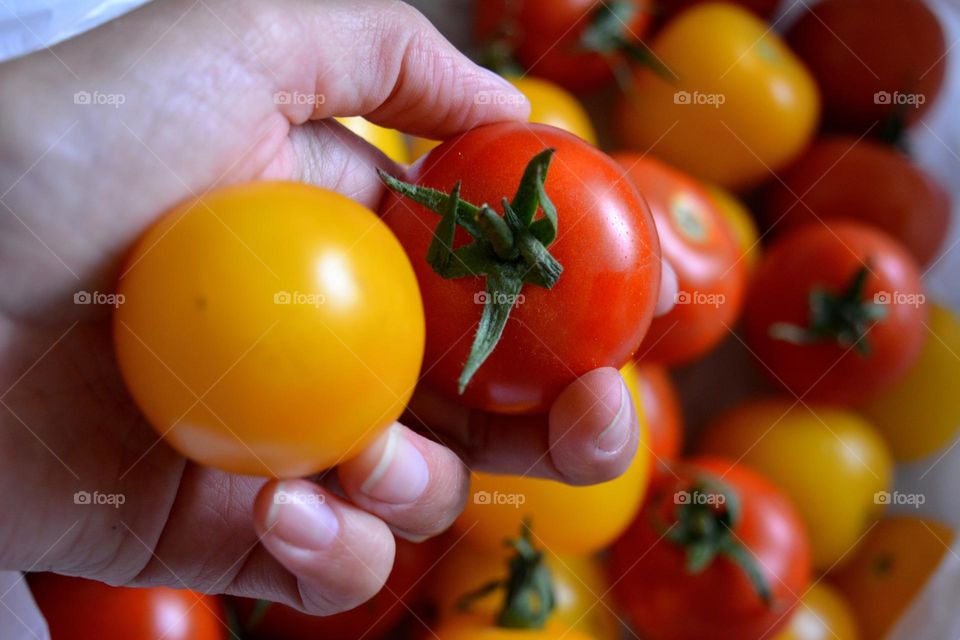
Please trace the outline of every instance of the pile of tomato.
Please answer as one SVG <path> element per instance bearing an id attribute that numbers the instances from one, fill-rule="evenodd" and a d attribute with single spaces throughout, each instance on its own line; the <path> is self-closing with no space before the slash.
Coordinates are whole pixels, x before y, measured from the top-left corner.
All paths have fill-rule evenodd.
<path id="1" fill-rule="evenodd" d="M 116 351 L 126 382 L 143 413 L 173 447 L 197 462 L 240 473 L 294 478 L 328 468 L 356 452 L 398 417 L 418 384 L 479 410 L 513 414 L 543 413 L 569 382 L 600 365 L 620 368 L 641 422 L 641 443 L 624 475 L 600 485 L 576 487 L 539 479 L 474 472 L 467 508 L 446 535 L 417 544 L 398 540 L 396 565 L 383 591 L 357 610 L 321 619 L 274 604 L 153 589 L 121 589 L 50 575 L 34 575 L 31 586 L 58 639 L 123 609 L 124 638 L 155 637 L 165 610 L 184 609 L 184 623 L 165 632 L 170 640 L 237 636 L 279 640 L 385 638 L 497 639 L 794 640 L 882 638 L 921 589 L 952 540 L 948 526 L 927 518 L 888 514 L 894 464 L 934 455 L 952 442 L 960 425 L 960 317 L 928 296 L 922 279 L 941 253 L 952 206 L 943 186 L 911 159 L 904 133 L 936 102 L 948 49 L 938 19 L 921 0 L 822 0 L 782 25 L 770 23 L 778 1 L 620 0 L 477 0 L 473 30 L 487 57 L 531 102 L 531 123 L 492 124 L 441 142 L 410 138 L 355 117 L 341 121 L 395 162 L 378 215 L 335 193 L 299 184 L 257 183 L 220 190 L 168 213 L 132 250 L 120 288 L 128 301 L 116 311 Z M 677 279 L 673 310 L 655 318 L 662 258 Z M 319 433 L 301 407 L 321 404 L 334 428 Z M 235 245 L 207 242 L 222 224 L 234 230 Z M 682 406 L 710 419 L 690 425 Z"/>

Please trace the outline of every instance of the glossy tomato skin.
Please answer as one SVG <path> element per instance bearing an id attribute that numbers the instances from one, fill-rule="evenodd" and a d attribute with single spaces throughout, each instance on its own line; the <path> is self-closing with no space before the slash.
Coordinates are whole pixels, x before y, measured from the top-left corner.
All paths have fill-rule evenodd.
<path id="1" fill-rule="evenodd" d="M 583 51 L 580 47 L 581 37 L 590 24 L 592 14 L 605 5 L 599 0 L 474 0 L 475 12 L 475 33 L 479 42 L 484 43 L 500 30 L 505 28 L 513 34 L 510 40 L 515 58 L 528 73 L 551 81 L 571 91 L 584 92 L 599 89 L 612 83 L 614 76 L 611 64 L 623 64 L 624 58 L 618 54 L 609 60 L 599 53 Z M 630 0 L 634 13 L 624 26 L 622 35 L 629 40 L 639 40 L 645 33 L 650 23 L 652 3 L 648 0 Z"/>
<path id="2" fill-rule="evenodd" d="M 379 126 L 360 116 L 336 118 L 336 120 L 360 137 L 378 149 L 395 162 L 402 164 L 410 163 L 411 157 L 403 134 L 397 130 Z"/>
<path id="3" fill-rule="evenodd" d="M 648 435 L 648 446 L 654 465 L 670 462 L 679 457 L 683 445 L 684 429 L 683 415 L 678 391 L 668 371 L 660 365 L 644 362 L 630 362 L 621 369 L 621 374 L 633 398 L 638 417 L 643 424 Z"/>
<path id="4" fill-rule="evenodd" d="M 896 150 L 876 142 L 845 136 L 830 136 L 813 143 L 766 192 L 762 212 L 764 223 L 777 235 L 809 222 L 848 219 L 876 226 L 899 240 L 922 266 L 933 259 L 947 234 L 951 211 L 950 197 L 942 185 Z"/>
<path id="5" fill-rule="evenodd" d="M 117 289 L 124 299 L 113 316 L 117 361 L 131 395 L 152 426 L 180 453 L 201 464 L 243 474 L 298 478 L 330 467 L 358 451 L 400 415 L 418 380 L 424 339 L 424 319 L 416 278 L 400 244 L 373 212 L 340 194 L 297 182 L 258 182 L 219 189 L 173 209 L 148 230 L 133 248 Z M 319 426 L 312 407 L 325 407 L 324 423 Z"/>
<path id="6" fill-rule="evenodd" d="M 916 122 L 933 103 L 942 86 L 946 65 L 946 42 L 937 18 L 922 0 L 825 0 L 809 6 L 809 11 L 794 24 L 786 36 L 790 45 L 807 64 L 819 85 L 823 98 L 825 123 L 831 128 L 860 134 L 870 130 L 874 134 L 883 133 L 887 121 L 894 117 L 902 118 L 905 124 Z M 908 96 L 922 96 L 922 102 L 896 104 L 896 93 Z"/>
<path id="7" fill-rule="evenodd" d="M 746 342 L 764 370 L 777 382 L 793 392 L 816 402 L 856 404 L 875 396 L 895 382 L 918 357 L 926 332 L 923 324 L 927 315 L 919 269 L 914 260 L 899 243 L 879 230 L 857 223 L 842 221 L 829 224 L 811 223 L 790 233 L 773 244 L 754 276 L 744 312 L 743 323 Z M 866 336 L 870 350 L 868 357 L 833 340 L 799 345 L 771 337 L 771 327 L 779 323 L 807 326 L 809 321 L 809 302 L 811 291 L 821 289 L 836 293 L 845 291 L 864 264 L 870 267 L 863 299 L 884 304 L 886 316 L 872 324 Z"/>
<path id="8" fill-rule="evenodd" d="M 754 640 L 774 632 L 785 624 L 810 580 L 810 550 L 803 524 L 788 498 L 764 477 L 729 460 L 718 458 L 699 458 L 674 467 L 675 474 L 664 473 L 655 478 L 642 510 L 629 529 L 611 548 L 609 562 L 616 595 L 639 635 L 650 640 L 696 640 L 719 637 L 729 640 Z M 771 606 L 765 605 L 741 569 L 725 557 L 717 558 L 699 574 L 693 575 L 686 571 L 686 549 L 663 537 L 663 527 L 676 522 L 677 493 L 690 490 L 698 478 L 704 476 L 721 481 L 740 498 L 741 520 L 734 529 L 737 539 L 749 548 L 772 591 Z"/>
<path id="9" fill-rule="evenodd" d="M 861 640 L 856 619 L 849 605 L 838 591 L 824 581 L 812 585 L 802 598 L 802 604 L 795 609 L 786 628 L 773 638 L 773 640 Z"/>
<path id="10" fill-rule="evenodd" d="M 636 153 L 619 153 L 614 156 L 650 207 L 660 239 L 662 253 L 677 274 L 678 292 L 675 305 L 670 312 L 654 319 L 638 352 L 642 360 L 670 365 L 688 362 L 704 354 L 728 335 L 739 314 L 746 285 L 746 265 L 741 256 L 741 249 L 711 195 L 693 178 L 654 158 Z"/>
<path id="11" fill-rule="evenodd" d="M 29 582 L 35 601 L 46 620 L 52 640 L 154 640 L 161 637 L 170 640 L 221 640 L 228 637 L 228 628 L 222 616 L 222 607 L 217 597 L 162 587 L 142 588 L 114 587 L 95 581 L 47 573 L 30 575 Z"/>
<path id="12" fill-rule="evenodd" d="M 525 284 L 496 349 L 476 373 L 462 396 L 458 395 L 456 383 L 467 357 L 482 310 L 483 278 L 443 279 L 435 273 L 425 259 L 439 217 L 435 213 L 391 193 L 380 206 L 383 218 L 403 244 L 419 280 L 427 319 L 427 339 L 423 382 L 472 407 L 506 413 L 545 412 L 561 390 L 579 376 L 599 366 L 623 366 L 649 327 L 659 287 L 660 250 L 652 217 L 634 188 L 620 177 L 619 167 L 607 156 L 571 134 L 546 125 L 504 122 L 479 128 L 445 142 L 411 167 L 405 180 L 449 192 L 457 181 L 462 181 L 461 197 L 477 205 L 488 203 L 499 210 L 502 197 L 512 198 L 526 165 L 534 155 L 549 147 L 556 150 L 546 181 L 546 191 L 558 211 L 558 238 L 548 249 L 565 269 L 552 290 Z"/>

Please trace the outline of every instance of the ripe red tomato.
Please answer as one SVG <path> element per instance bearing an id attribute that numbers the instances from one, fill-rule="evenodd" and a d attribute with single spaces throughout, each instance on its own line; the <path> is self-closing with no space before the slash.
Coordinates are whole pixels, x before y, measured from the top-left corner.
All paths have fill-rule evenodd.
<path id="1" fill-rule="evenodd" d="M 787 41 L 806 63 L 819 85 L 823 99 L 825 122 L 829 127 L 861 133 L 872 127 L 872 133 L 884 133 L 893 120 L 905 125 L 917 121 L 936 98 L 944 79 L 946 56 L 946 45 L 943 32 L 936 17 L 922 0 L 826 0 L 812 5 L 787 33 Z"/>
<path id="2" fill-rule="evenodd" d="M 47 622 L 52 640 L 154 640 L 159 637 L 168 640 L 220 640 L 227 637 L 227 627 L 222 618 L 221 604 L 216 597 L 162 587 L 144 588 L 114 587 L 95 581 L 49 573 L 30 575 L 29 582 L 35 601 Z"/>
<path id="3" fill-rule="evenodd" d="M 856 403 L 872 397 L 897 380 L 918 357 L 926 333 L 923 324 L 926 317 L 925 299 L 916 262 L 899 243 L 879 230 L 854 222 L 838 222 L 828 225 L 813 222 L 785 236 L 773 244 L 754 275 L 744 314 L 745 339 L 756 357 L 773 378 L 794 393 L 818 402 Z"/>
<path id="4" fill-rule="evenodd" d="M 820 220 L 851 219 L 876 226 L 897 238 L 921 265 L 928 263 L 936 254 L 946 235 L 951 213 L 951 203 L 948 193 L 938 182 L 900 153 L 887 146 L 875 142 L 843 136 L 818 139 L 781 177 L 781 181 L 773 183 L 765 197 L 762 217 L 773 233 L 781 233 L 805 223 Z"/>
<path id="5" fill-rule="evenodd" d="M 386 638 L 408 613 L 411 605 L 423 590 L 421 578 L 436 560 L 438 545 L 434 540 L 416 544 L 397 538 L 394 566 L 383 588 L 369 601 L 351 610 L 331 616 L 312 616 L 278 603 L 269 604 L 261 618 L 248 623 L 254 612 L 255 600 L 245 599 L 236 601 L 241 623 L 251 639 L 278 640 L 306 640 L 316 638 L 327 640 L 354 640 L 361 638 L 372 640 Z"/>
<path id="6" fill-rule="evenodd" d="M 652 0 L 475 0 L 475 31 L 478 41 L 506 47 L 528 73 L 548 79 L 574 92 L 595 90 L 610 84 L 614 78 L 614 66 L 626 62 L 625 48 L 644 48 L 639 39 L 645 34 L 651 18 Z"/>
<path id="7" fill-rule="evenodd" d="M 669 372 L 662 366 L 652 363 L 630 362 L 621 369 L 621 373 L 633 397 L 640 421 L 646 426 L 647 442 L 654 463 L 671 461 L 679 457 L 681 451 L 684 431 L 682 409 L 678 392 Z"/>
<path id="8" fill-rule="evenodd" d="M 609 561 L 615 592 L 640 636 L 652 640 L 698 640 L 721 637 L 725 640 L 752 640 L 769 636 L 789 621 L 789 612 L 797 605 L 809 582 L 811 571 L 810 547 L 802 522 L 786 495 L 766 479 L 747 468 L 720 458 L 699 458 L 656 477 L 642 511 L 626 533 L 612 546 Z"/>
<path id="9" fill-rule="evenodd" d="M 704 354 L 726 336 L 737 318 L 746 286 L 746 266 L 735 238 L 714 201 L 702 185 L 691 177 L 651 157 L 629 152 L 614 155 L 650 206 L 659 234 L 663 254 L 677 273 L 678 289 L 676 304 L 670 312 L 654 319 L 639 352 L 640 359 L 671 365 L 688 362 Z"/>
<path id="10" fill-rule="evenodd" d="M 599 366 L 623 366 L 642 339 L 651 320 L 659 288 L 660 250 L 653 219 L 635 189 L 623 179 L 615 161 L 573 135 L 543 124 L 503 123 L 478 128 L 443 143 L 410 168 L 405 178 L 408 182 L 448 192 L 461 180 L 460 198 L 476 205 L 487 203 L 499 210 L 494 215 L 501 222 L 502 199 L 512 197 L 531 159 L 549 147 L 556 151 L 543 188 L 556 210 L 558 234 L 547 250 L 564 269 L 552 289 L 525 283 L 517 296 L 505 301 L 510 314 L 500 340 L 459 397 L 467 405 L 493 411 L 512 413 L 545 411 L 562 389 L 577 377 Z M 457 398 L 459 380 L 483 311 L 500 297 L 486 293 L 484 279 L 477 277 L 442 278 L 425 259 L 439 221 L 436 212 L 392 192 L 381 205 L 382 217 L 399 238 L 413 264 L 421 289 L 428 328 L 423 379 L 429 386 Z M 470 238 L 460 227 L 452 244 L 457 248 Z M 547 222 L 542 205 L 533 225 Z M 469 216 L 461 203 L 457 221 Z M 512 268 L 512 263 L 500 263 L 490 269 Z M 457 261 L 467 276 L 476 272 Z M 450 199 L 445 196 L 439 199 L 448 207 Z"/>

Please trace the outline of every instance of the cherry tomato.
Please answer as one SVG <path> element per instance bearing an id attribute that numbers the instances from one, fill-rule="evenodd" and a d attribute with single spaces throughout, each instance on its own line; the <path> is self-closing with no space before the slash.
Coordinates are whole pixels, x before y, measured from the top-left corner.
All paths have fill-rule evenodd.
<path id="1" fill-rule="evenodd" d="M 864 640 L 881 640 L 923 587 L 940 562 L 952 542 L 953 532 L 949 527 L 934 521 L 911 517 L 890 517 L 882 520 L 868 532 L 855 551 L 851 560 L 830 576 L 850 604 L 857 618 Z"/>
<path id="2" fill-rule="evenodd" d="M 394 566 L 384 586 L 371 600 L 351 610 L 331 616 L 312 616 L 278 603 L 270 603 L 260 618 L 248 623 L 254 615 L 256 601 L 247 599 L 236 601 L 241 623 L 250 639 L 279 640 L 308 640 L 316 638 L 327 640 L 354 640 L 361 638 L 371 640 L 386 639 L 408 613 L 411 605 L 423 591 L 422 576 L 435 562 L 438 544 L 432 541 L 416 544 L 397 538 Z"/>
<path id="3" fill-rule="evenodd" d="M 744 204 L 735 196 L 726 190 L 719 187 L 707 185 L 707 189 L 722 217 L 727 222 L 738 247 L 748 274 L 752 273 L 759 263 L 761 256 L 761 248 L 759 231 L 751 213 Z"/>
<path id="4" fill-rule="evenodd" d="M 948 309 L 932 303 L 927 328 L 929 334 L 918 359 L 902 377 L 888 391 L 867 404 L 863 409 L 887 441 L 896 461 L 913 461 L 944 449 L 953 442 L 960 427 L 960 404 L 956 391 L 960 385 L 960 319 Z"/>
<path id="5" fill-rule="evenodd" d="M 496 626 L 493 616 L 487 615 L 475 615 L 464 614 L 444 620 L 429 636 L 446 640 L 600 640 L 582 632 L 569 628 L 558 622 L 549 622 L 544 629 L 507 628 Z"/>
<path id="6" fill-rule="evenodd" d="M 725 640 L 755 640 L 784 626 L 810 579 L 810 546 L 798 515 L 787 497 L 765 478 L 745 467 L 720 458 L 694 460 L 655 477 L 643 509 L 628 531 L 613 545 L 609 557 L 611 577 L 617 595 L 639 635 L 649 640 L 699 640 L 717 637 L 720 629 Z"/>
<path id="7" fill-rule="evenodd" d="M 227 638 L 227 627 L 222 618 L 222 607 L 217 597 L 162 587 L 144 588 L 114 587 L 95 581 L 49 573 L 30 575 L 29 584 L 34 598 L 47 623 L 51 640 L 154 640 L 159 637 L 168 640 L 219 640 Z"/>
<path id="8" fill-rule="evenodd" d="M 639 41 L 647 29 L 651 16 L 651 0 L 475 0 L 475 32 L 479 42 L 507 48 L 527 72 L 554 82 L 571 91 L 580 92 L 600 89 L 614 81 L 614 67 L 626 63 L 625 49 L 644 47 Z"/>
<path id="9" fill-rule="evenodd" d="M 801 16 L 787 34 L 788 42 L 808 65 L 822 92 L 824 103 L 824 117 L 828 126 L 861 134 L 869 129 L 874 133 L 888 132 L 892 120 L 897 120 L 896 129 L 918 120 L 934 101 L 943 83 L 947 52 L 944 34 L 936 17 L 922 0 L 825 0 L 814 5 L 805 5 L 809 11 Z"/>
<path id="10" fill-rule="evenodd" d="M 858 223 L 841 221 L 828 224 L 811 223 L 774 242 L 754 276 L 744 312 L 745 339 L 764 371 L 784 387 L 811 400 L 851 404 L 875 397 L 901 377 L 918 357 L 925 335 L 926 306 L 918 266 L 901 245 L 882 232 Z"/>
<path id="11" fill-rule="evenodd" d="M 763 474 L 783 489 L 794 502 L 805 521 L 812 545 L 814 566 L 827 569 L 845 555 L 880 511 L 874 495 L 891 487 L 892 461 L 885 443 L 866 420 L 849 410 L 823 407 L 810 408 L 787 399 L 765 398 L 738 405 L 709 424 L 702 434 L 698 450 L 708 454 L 731 457 Z"/>
<path id="12" fill-rule="evenodd" d="M 669 313 L 654 319 L 639 352 L 641 359 L 671 365 L 688 362 L 706 353 L 728 334 L 738 315 L 746 283 L 746 272 L 736 240 L 709 193 L 694 179 L 653 158 L 635 153 L 619 153 L 614 156 L 650 206 L 659 234 L 662 252 L 677 274 L 678 292 L 675 305 Z"/>
<path id="13" fill-rule="evenodd" d="M 638 417 L 643 424 L 648 436 L 648 445 L 652 459 L 659 463 L 672 461 L 680 455 L 684 431 L 682 409 L 678 392 L 669 372 L 661 366 L 652 363 L 630 362 L 621 369 L 621 374 L 633 398 Z"/>
<path id="14" fill-rule="evenodd" d="M 480 127 L 446 142 L 410 168 L 406 181 L 447 192 L 462 180 L 460 198 L 476 205 L 487 203 L 501 210 L 503 198 L 512 198 L 531 159 L 548 147 L 556 149 L 543 188 L 556 209 L 558 235 L 547 250 L 564 269 L 552 289 L 526 283 L 515 297 L 486 291 L 491 278 L 465 277 L 444 280 L 427 261 L 428 251 L 440 218 L 428 208 L 391 193 L 381 207 L 383 218 L 404 245 L 420 281 L 427 321 L 424 383 L 470 406 L 505 413 L 545 412 L 559 392 L 577 377 L 599 366 L 623 366 L 641 341 L 651 319 L 659 287 L 660 269 L 659 245 L 652 217 L 633 187 L 621 179 L 620 169 L 613 160 L 573 135 L 543 124 L 505 123 Z M 480 320 L 488 305 L 506 301 L 510 314 L 498 343 L 459 396 L 458 383 Z M 500 260 L 487 270 L 513 269 L 523 255 L 511 262 Z M 459 227 L 455 248 L 470 237 Z M 522 267 L 521 274 L 533 274 L 532 268 Z"/>
<path id="15" fill-rule="evenodd" d="M 740 5 L 756 14 L 758 17 L 766 19 L 771 17 L 776 11 L 781 4 L 780 0 L 730 0 L 732 3 Z M 658 8 L 670 16 L 696 4 L 700 4 L 712 0 L 660 0 L 658 3 Z"/>
<path id="16" fill-rule="evenodd" d="M 787 232 L 805 223 L 820 220 L 850 219 L 874 225 L 897 238 L 922 266 L 933 259 L 946 236 L 951 214 L 951 200 L 943 186 L 899 152 L 875 142 L 842 136 L 819 139 L 771 187 L 766 195 L 763 216 L 767 225 L 775 233 Z"/>
<path id="17" fill-rule="evenodd" d="M 410 157 L 403 134 L 396 130 L 382 127 L 371 122 L 362 117 L 352 117 L 336 118 L 336 120 L 369 143 L 377 148 L 395 162 L 405 164 L 410 162 Z"/>
<path id="18" fill-rule="evenodd" d="M 424 317 L 414 273 L 398 241 L 370 210 L 336 193 L 297 183 L 254 183 L 221 189 L 174 209 L 146 232 L 133 249 L 117 288 L 124 300 L 115 313 L 114 332 L 118 362 L 132 396 L 156 430 L 177 450 L 194 461 L 238 473 L 297 478 L 327 468 L 356 452 L 399 416 L 417 381 L 424 340 Z M 324 406 L 324 420 L 318 425 L 314 408 Z"/>
<path id="19" fill-rule="evenodd" d="M 734 5 L 719 2 L 697 5 L 683 12 L 667 24 L 652 43 L 653 52 L 667 69 L 660 75 L 647 68 L 639 68 L 626 94 L 620 99 L 616 111 L 617 130 L 624 146 L 643 152 L 650 151 L 673 165 L 706 181 L 736 189 L 751 186 L 785 166 L 803 149 L 816 129 L 820 100 L 813 80 L 805 68 L 769 26 L 748 11 Z"/>
<path id="20" fill-rule="evenodd" d="M 773 638 L 773 640 L 860 640 L 856 620 L 849 606 L 841 595 L 832 587 L 824 582 L 813 584 L 803 596 L 801 603 L 794 611 L 786 628 Z"/>

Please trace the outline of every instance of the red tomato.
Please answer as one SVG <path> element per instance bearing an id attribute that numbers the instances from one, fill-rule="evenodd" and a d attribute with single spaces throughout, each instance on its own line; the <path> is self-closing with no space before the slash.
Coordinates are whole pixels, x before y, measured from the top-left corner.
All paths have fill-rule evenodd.
<path id="1" fill-rule="evenodd" d="M 726 640 L 753 640 L 769 636 L 789 621 L 789 612 L 797 605 L 811 578 L 810 546 L 801 521 L 789 499 L 771 483 L 753 471 L 720 458 L 700 458 L 674 468 L 674 473 L 659 474 L 654 480 L 645 505 L 629 530 L 612 547 L 609 560 L 615 592 L 640 636 L 649 640 L 699 640 L 722 637 Z M 767 601 L 759 595 L 761 583 L 766 591 Z M 756 572 L 752 580 L 746 566 Z"/>
<path id="2" fill-rule="evenodd" d="M 936 254 L 946 235 L 951 213 L 950 198 L 943 186 L 899 152 L 878 143 L 844 136 L 824 138 L 814 143 L 781 177 L 781 182 L 774 182 L 766 195 L 762 215 L 766 224 L 775 234 L 787 231 L 807 222 L 847 218 L 876 226 L 897 238 L 921 265 L 928 263 Z"/>
<path id="3" fill-rule="evenodd" d="M 393 569 L 384 586 L 371 600 L 351 610 L 331 616 L 312 616 L 282 604 L 270 603 L 261 618 L 248 627 L 247 622 L 253 613 L 256 601 L 248 599 L 236 600 L 240 619 L 251 639 L 280 640 L 306 640 L 316 638 L 327 640 L 376 640 L 387 637 L 408 613 L 410 605 L 422 591 L 421 578 L 435 561 L 439 545 L 433 541 L 416 544 L 397 538 L 396 543 L 396 555 Z"/>
<path id="4" fill-rule="evenodd" d="M 159 637 L 168 640 L 220 640 L 227 637 L 227 627 L 223 621 L 221 604 L 216 597 L 162 587 L 144 588 L 114 587 L 95 581 L 49 573 L 30 575 L 29 582 L 36 603 L 46 619 L 52 640 L 154 640 Z"/>
<path id="5" fill-rule="evenodd" d="M 506 45 L 525 70 L 533 75 L 545 78 L 575 92 L 595 90 L 610 84 L 614 78 L 613 66 L 625 63 L 624 47 L 644 47 L 639 41 L 646 31 L 651 17 L 651 0 L 475 0 L 475 32 L 479 41 L 488 43 L 499 40 Z"/>
<path id="6" fill-rule="evenodd" d="M 549 146 L 556 153 L 546 176 L 545 191 L 557 209 L 558 236 L 548 249 L 564 269 L 551 290 L 526 283 L 517 298 L 498 344 L 459 397 L 466 405 L 493 411 L 512 413 L 545 411 L 562 389 L 577 377 L 599 366 L 619 367 L 625 364 L 649 327 L 659 288 L 660 252 L 653 219 L 634 188 L 621 178 L 619 166 L 606 155 L 569 133 L 543 124 L 505 123 L 481 127 L 443 143 L 410 168 L 405 180 L 448 192 L 462 180 L 461 198 L 475 204 L 489 203 L 500 210 L 502 199 L 512 197 L 530 160 Z M 383 217 L 406 249 L 419 280 L 426 315 L 427 335 L 423 380 L 432 387 L 457 399 L 458 385 L 485 302 L 489 300 L 482 277 L 443 279 L 425 260 L 439 217 L 432 211 L 392 192 L 381 206 Z M 460 228 L 454 247 L 468 238 Z"/>
<path id="7" fill-rule="evenodd" d="M 746 283 L 747 273 L 740 249 L 727 223 L 708 192 L 693 178 L 649 156 L 626 152 L 614 155 L 650 206 L 659 233 L 663 254 L 676 272 L 678 281 L 677 303 L 669 313 L 653 320 L 647 336 L 638 353 L 641 359 L 671 365 L 685 363 L 703 355 L 727 335 L 738 316 Z"/>
<path id="8" fill-rule="evenodd" d="M 815 223 L 802 227 L 775 242 L 756 271 L 744 313 L 745 338 L 752 352 L 771 376 L 794 393 L 815 401 L 853 403 L 868 399 L 896 381 L 918 357 L 925 334 L 926 307 L 918 266 L 904 248 L 881 231 L 854 222 L 838 222 L 828 225 Z M 859 274 L 865 277 L 858 292 L 854 284 Z"/>
<path id="9" fill-rule="evenodd" d="M 946 62 L 946 46 L 943 32 L 936 17 L 922 0 L 825 0 L 815 4 L 792 26 L 787 35 L 787 41 L 806 63 L 817 80 L 823 99 L 825 121 L 828 126 L 861 134 L 871 127 L 874 134 L 885 133 L 894 120 L 907 124 L 917 121 L 936 98 L 943 82 Z"/>
<path id="10" fill-rule="evenodd" d="M 622 368 L 621 373 L 633 397 L 641 421 L 645 424 L 648 437 L 648 447 L 655 462 L 669 462 L 679 457 L 682 445 L 684 431 L 682 409 L 677 389 L 667 370 L 659 365 L 651 363 L 631 362 Z"/>

